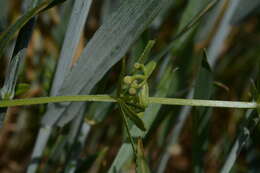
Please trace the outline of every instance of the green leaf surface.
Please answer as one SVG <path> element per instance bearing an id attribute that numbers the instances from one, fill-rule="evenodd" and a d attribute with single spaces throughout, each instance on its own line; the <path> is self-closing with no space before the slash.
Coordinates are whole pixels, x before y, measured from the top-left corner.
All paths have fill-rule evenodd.
<path id="1" fill-rule="evenodd" d="M 55 74 L 52 84 L 52 89 L 51 87 L 50 95 L 56 95 L 59 88 L 64 79 L 66 74 L 65 72 L 69 69 L 69 65 L 72 61 L 72 58 L 74 54 L 84 27 L 85 22 L 89 12 L 90 6 L 93 0 L 73 0 L 68 2 L 64 7 L 65 9 L 63 15 L 61 15 L 62 21 L 58 27 L 58 29 L 56 28 L 58 34 L 63 36 L 63 32 L 62 32 L 61 28 L 65 28 L 67 26 L 66 33 L 63 44 Z M 32 158 L 41 157 L 46 146 L 46 142 L 41 140 L 42 138 L 48 141 L 50 134 L 51 129 L 46 132 L 41 128 L 40 133 L 38 133 L 37 141 L 33 149 Z M 33 172 L 39 167 L 39 162 L 31 164 L 28 168 L 28 172 Z M 48 8 L 59 3 L 63 2 L 65 1 L 53 1 L 48 7 Z M 72 157 L 71 160 L 68 160 L 68 166 L 75 160 Z M 75 139 L 74 134 L 73 134 L 67 138 L 71 139 L 69 140 Z M 82 127 L 83 130 L 86 129 L 87 134 L 89 128 L 84 128 L 85 124 Z M 67 23 L 68 15 L 70 18 L 68 26 L 65 23 Z M 68 10 L 72 7 L 72 11 Z M 81 110 L 82 114 L 85 112 Z M 51 104 L 47 105 L 51 107 Z M 76 129 L 76 127 L 70 129 Z M 76 139 L 74 142 L 78 142 Z M 77 124 L 79 123 L 74 123 Z"/>
<path id="2" fill-rule="evenodd" d="M 75 55 L 76 49 L 82 35 L 82 31 L 83 31 L 86 20 L 88 16 L 89 12 L 92 2 L 92 0 L 75 0 L 74 3 L 70 18 L 65 37 L 62 48 L 57 66 L 52 85 L 51 91 L 51 95 L 57 95 L 59 90 L 62 86 L 62 84 L 67 74 L 70 70 L 70 65 L 72 64 L 73 56 Z"/>
<path id="3" fill-rule="evenodd" d="M 211 95 L 213 86 L 213 77 L 212 73 L 211 68 L 208 62 L 206 53 L 204 50 L 204 54 L 200 64 L 201 64 L 200 67 L 197 79 L 195 85 L 194 99 L 209 99 Z"/>
<path id="4" fill-rule="evenodd" d="M 210 117 L 211 113 L 209 109 L 210 108 L 196 108 L 192 118 L 193 126 L 193 142 L 192 146 L 193 148 L 192 152 L 193 152 L 192 156 L 193 160 L 193 172 L 196 173 L 200 173 L 204 172 L 204 155 L 206 151 L 207 147 L 208 140 L 209 122 Z M 198 75 L 196 80 L 194 94 L 194 98 L 197 99 L 210 99 L 212 94 L 213 86 L 213 74 L 212 74 L 210 66 L 207 60 L 206 50 L 205 52 L 204 50 L 204 54 L 200 64 L 200 67 Z"/>
<path id="5" fill-rule="evenodd" d="M 91 90 L 110 68 L 122 58 L 130 47 L 148 26 L 159 12 L 163 4 L 169 0 L 127 0 L 122 3 L 120 8 L 109 17 L 97 31 L 84 50 L 77 64 L 73 67 L 63 83 L 62 88 L 59 93 L 59 95 L 67 95 L 88 94 Z M 72 118 L 76 116 L 79 111 L 86 103 L 70 103 L 63 106 L 60 105 L 53 109 L 48 109 L 48 110 L 43 119 L 42 123 L 49 126 L 57 125 L 62 126 L 72 120 Z"/>

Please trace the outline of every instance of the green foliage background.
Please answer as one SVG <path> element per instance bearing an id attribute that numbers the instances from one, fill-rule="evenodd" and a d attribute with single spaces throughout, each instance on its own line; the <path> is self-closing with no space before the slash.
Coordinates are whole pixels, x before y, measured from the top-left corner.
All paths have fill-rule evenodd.
<path id="1" fill-rule="evenodd" d="M 122 2 L 118 0 L 80 0 L 54 1 L 53 7 L 45 11 L 30 20 L 19 33 L 14 34 L 9 42 L 0 42 L 5 47 L 0 58 L 0 83 L 2 93 L 7 87 L 11 91 L 15 88 L 15 95 L 10 94 L 10 99 L 62 95 L 93 94 L 108 94 L 115 95 L 121 67 L 119 61 L 122 57 L 126 57 L 128 71 L 131 71 L 132 65 L 140 55 L 149 40 L 157 40 L 148 60 L 156 60 L 158 65 L 149 82 L 151 96 L 239 101 L 253 101 L 258 97 L 257 81 L 259 81 L 260 53 L 259 45 L 260 41 L 259 6 L 258 0 L 247 3 L 242 0 L 221 0 L 195 24 L 185 30 L 185 26 L 196 21 L 198 15 L 212 0 L 126 0 Z M 131 148 L 117 106 L 112 103 L 67 103 L 59 105 L 47 105 L 1 108 L 1 114 L 6 114 L 4 125 L 0 131 L 0 172 L 33 172 L 37 169 L 41 172 L 131 172 L 135 171 Z M 151 105 L 146 110 L 144 120 L 150 130 L 143 133 L 131 123 L 131 132 L 134 137 L 143 136 L 145 157 L 141 161 L 145 160 L 151 172 L 259 172 L 260 150 L 258 116 L 255 110 L 250 110 L 219 108 L 194 108 L 186 106 L 173 106 Z M 28 0 L 12 1 L 0 0 L 0 35 L 23 14 L 42 2 L 48 1 Z M 36 153 L 37 157 L 31 157 Z M 206 57 L 203 52 L 205 48 Z"/>

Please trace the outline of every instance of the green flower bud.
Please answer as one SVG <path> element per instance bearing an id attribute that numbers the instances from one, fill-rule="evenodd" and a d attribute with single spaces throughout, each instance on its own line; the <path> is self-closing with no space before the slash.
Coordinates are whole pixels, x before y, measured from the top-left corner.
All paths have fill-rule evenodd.
<path id="1" fill-rule="evenodd" d="M 123 80 L 125 82 L 123 83 L 130 84 L 131 84 L 133 80 L 134 80 L 132 76 L 125 76 Z"/>
<path id="2" fill-rule="evenodd" d="M 135 95 L 137 92 L 135 88 L 130 88 L 129 91 L 130 96 L 131 95 Z"/>
<path id="3" fill-rule="evenodd" d="M 138 69 L 141 68 L 141 64 L 139 63 L 135 63 L 134 66 L 134 68 Z"/>

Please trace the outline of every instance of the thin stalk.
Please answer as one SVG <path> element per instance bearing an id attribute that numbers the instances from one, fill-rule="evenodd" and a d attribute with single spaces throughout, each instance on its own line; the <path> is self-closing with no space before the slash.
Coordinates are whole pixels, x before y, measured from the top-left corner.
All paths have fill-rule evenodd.
<path id="1" fill-rule="evenodd" d="M 61 96 L 45 97 L 29 98 L 25 99 L 5 100 L 0 101 L 0 107 L 1 107 L 24 106 L 42 104 L 52 103 L 67 102 L 117 102 L 117 101 L 113 96 L 105 95 L 77 95 L 73 96 Z M 169 105 L 191 106 L 210 107 L 234 108 L 249 109 L 254 109 L 258 107 L 258 104 L 255 102 L 230 101 L 210 100 L 190 99 L 172 98 L 150 97 L 149 98 L 149 103 L 151 103 Z"/>

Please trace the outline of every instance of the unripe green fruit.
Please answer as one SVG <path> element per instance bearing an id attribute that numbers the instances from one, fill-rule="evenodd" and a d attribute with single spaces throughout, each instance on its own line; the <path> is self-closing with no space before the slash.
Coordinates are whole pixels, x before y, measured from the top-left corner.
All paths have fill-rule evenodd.
<path id="1" fill-rule="evenodd" d="M 129 76 L 125 76 L 123 80 L 125 82 L 123 83 L 130 84 L 131 84 L 133 80 L 133 77 Z"/>
<path id="2" fill-rule="evenodd" d="M 131 95 L 135 95 L 137 92 L 135 88 L 130 88 L 129 91 L 130 96 Z"/>
<path id="3" fill-rule="evenodd" d="M 134 66 L 134 68 L 138 69 L 141 68 L 141 64 L 139 63 L 135 63 Z"/>

